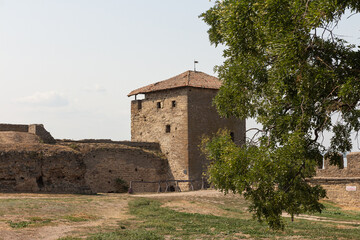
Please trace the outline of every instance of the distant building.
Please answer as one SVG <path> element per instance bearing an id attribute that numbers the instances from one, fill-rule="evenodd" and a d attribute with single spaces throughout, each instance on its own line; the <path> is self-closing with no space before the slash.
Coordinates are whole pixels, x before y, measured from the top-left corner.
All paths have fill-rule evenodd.
<path id="1" fill-rule="evenodd" d="M 131 141 L 152 142 L 159 142 L 162 151 L 168 159 L 171 171 L 174 179 L 189 180 L 200 180 L 202 177 L 202 173 L 206 171 L 206 166 L 208 163 L 199 148 L 202 136 L 214 134 L 220 129 L 225 128 L 229 130 L 234 141 L 241 145 L 245 140 L 245 120 L 241 120 L 233 118 L 228 119 L 220 117 L 212 103 L 213 99 L 217 93 L 221 83 L 218 78 L 209 75 L 202 72 L 188 71 L 169 79 L 134 90 L 127 95 L 130 96 L 135 95 L 135 99 L 131 103 Z M 141 100 L 136 100 L 137 94 L 145 94 L 145 98 Z"/>

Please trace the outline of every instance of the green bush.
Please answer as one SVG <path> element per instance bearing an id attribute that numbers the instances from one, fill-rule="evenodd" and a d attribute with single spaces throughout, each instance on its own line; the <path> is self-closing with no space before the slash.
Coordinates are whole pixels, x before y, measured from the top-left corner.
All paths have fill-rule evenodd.
<path id="1" fill-rule="evenodd" d="M 116 178 L 115 181 L 115 188 L 117 193 L 124 193 L 128 192 L 129 188 L 129 187 L 128 183 L 124 180 L 120 178 Z"/>

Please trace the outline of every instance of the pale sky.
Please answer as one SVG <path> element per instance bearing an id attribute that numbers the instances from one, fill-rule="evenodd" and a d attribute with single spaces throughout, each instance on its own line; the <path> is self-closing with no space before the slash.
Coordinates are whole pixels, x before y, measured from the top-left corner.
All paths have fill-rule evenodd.
<path id="1" fill-rule="evenodd" d="M 116 0 L 0 0 L 0 107 L 1 111 L 0 122 L 20 124 L 42 123 L 54 137 L 60 139 L 67 138 L 72 139 L 101 138 L 117 140 L 130 140 L 130 100 L 126 95 L 132 90 L 159 81 L 164 80 L 193 68 L 193 60 L 200 61 L 196 69 L 215 76 L 213 67 L 222 63 L 222 48 L 216 48 L 209 43 L 207 32 L 208 26 L 197 17 L 213 5 L 215 1 L 203 0 L 138 0 L 134 1 Z M 340 34 L 348 36 L 348 40 L 359 44 L 360 16 L 354 16 L 339 25 L 338 30 Z M 248 121 L 248 127 L 252 126 L 254 121 Z"/>

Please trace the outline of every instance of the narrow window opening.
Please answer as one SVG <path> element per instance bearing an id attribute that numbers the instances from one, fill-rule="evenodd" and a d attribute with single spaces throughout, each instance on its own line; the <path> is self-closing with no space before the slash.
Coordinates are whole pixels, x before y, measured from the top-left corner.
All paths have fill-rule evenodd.
<path id="1" fill-rule="evenodd" d="M 166 133 L 170 133 L 171 129 L 171 126 L 170 125 L 166 125 Z"/>
<path id="2" fill-rule="evenodd" d="M 172 101 L 172 108 L 175 108 L 176 106 L 176 101 L 174 101 L 176 100 Z"/>
<path id="3" fill-rule="evenodd" d="M 141 108 L 142 110 L 142 101 L 140 100 L 138 100 L 137 104 L 138 102 L 138 106 L 137 106 L 139 111 Z"/>
<path id="4" fill-rule="evenodd" d="M 348 164 L 347 163 L 347 156 L 346 152 L 343 156 L 343 167 L 346 168 L 347 168 Z"/>
<path id="5" fill-rule="evenodd" d="M 234 142 L 235 140 L 234 132 L 230 132 L 230 136 L 232 141 Z"/>
<path id="6" fill-rule="evenodd" d="M 44 183 L 43 178 L 44 177 L 40 176 L 36 179 L 36 182 L 39 188 L 43 188 L 44 187 Z"/>
<path id="7" fill-rule="evenodd" d="M 344 159 L 342 156 L 340 164 L 339 169 L 344 169 Z"/>
<path id="8" fill-rule="evenodd" d="M 157 102 L 157 107 L 159 110 L 162 106 L 161 102 Z"/>
<path id="9" fill-rule="evenodd" d="M 319 170 L 324 169 L 324 159 L 323 157 L 319 163 L 318 161 L 318 169 L 321 169 Z"/>

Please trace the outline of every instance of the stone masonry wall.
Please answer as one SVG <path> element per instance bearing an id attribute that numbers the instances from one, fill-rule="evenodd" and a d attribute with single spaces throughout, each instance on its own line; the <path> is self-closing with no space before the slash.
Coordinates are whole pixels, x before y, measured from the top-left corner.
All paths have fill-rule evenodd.
<path id="1" fill-rule="evenodd" d="M 309 181 L 313 184 L 321 185 L 327 192 L 327 196 L 330 200 L 338 203 L 343 205 L 354 206 L 360 207 L 359 198 L 360 200 L 360 152 L 353 152 L 347 155 L 347 167 L 340 169 L 336 166 L 330 165 L 328 160 L 324 160 L 324 169 L 318 169 L 316 176 Z"/>
<path id="2" fill-rule="evenodd" d="M 49 148 L 45 149 L 32 146 L 32 148 L 18 150 L 14 149 L 0 151 L 0 192 L 40 192 L 71 193 L 90 193 L 90 189 L 86 186 L 85 179 L 86 167 L 82 159 L 81 154 L 76 152 L 62 149 L 55 149 Z"/>
<path id="3" fill-rule="evenodd" d="M 341 205 L 349 206 L 353 206 L 360 207 L 360 201 L 359 203 L 360 195 L 360 178 L 315 178 L 310 180 L 311 184 L 321 185 L 327 192 L 327 197 L 328 199 Z"/>
<path id="4" fill-rule="evenodd" d="M 85 143 L 101 143 L 118 144 L 131 147 L 146 149 L 146 150 L 159 151 L 160 147 L 159 143 L 151 142 L 141 142 L 121 141 L 115 141 L 108 139 L 92 139 L 74 140 L 64 139 L 62 140 L 56 140 L 60 143 Z"/>
<path id="5" fill-rule="evenodd" d="M 216 133 L 220 129 L 227 129 L 233 133 L 234 141 L 239 145 L 245 143 L 245 121 L 233 118 L 221 118 L 213 104 L 213 99 L 217 93 L 217 90 L 210 89 L 190 88 L 188 90 L 188 113 L 189 117 L 188 121 L 189 127 L 189 177 L 192 179 L 201 179 L 203 172 L 206 172 L 206 168 L 209 164 L 205 157 L 201 152 L 199 147 L 201 142 L 201 137 L 205 135 L 210 136 Z"/>
<path id="6" fill-rule="evenodd" d="M 163 153 L 168 160 L 174 178 L 177 179 L 185 180 L 189 179 L 188 174 L 188 144 L 187 140 L 188 136 L 188 132 L 187 121 L 188 117 L 187 108 L 187 88 L 180 88 L 176 89 L 166 90 L 146 94 L 145 99 L 132 101 L 131 106 L 131 141 L 159 142 Z"/>
<path id="7" fill-rule="evenodd" d="M 28 125 L 12 124 L 0 124 L 0 131 L 6 131 L 23 132 L 28 132 L 29 127 Z"/>
<path id="8" fill-rule="evenodd" d="M 324 169 L 318 169 L 316 175 L 316 177 L 342 177 L 340 178 L 347 177 L 360 177 L 360 152 L 352 152 L 347 155 L 347 166 L 342 169 L 340 169 L 336 166 L 330 165 L 328 160 L 324 159 Z"/>
<path id="9" fill-rule="evenodd" d="M 160 150 L 150 150 L 118 144 L 90 144 L 69 142 L 54 145 L 40 144 L 24 145 L 20 144 L 0 145 L 0 192 L 36 192 L 59 193 L 85 193 L 108 192 L 117 192 L 118 188 L 116 184 L 117 179 L 121 179 L 128 183 L 131 181 L 161 181 L 169 178 L 169 174 L 167 162 L 162 156 Z M 149 191 L 157 191 L 157 184 L 149 184 L 135 183 L 133 187 L 134 192 Z"/>
<path id="10" fill-rule="evenodd" d="M 41 140 L 44 143 L 52 144 L 56 143 L 56 141 L 51 135 L 44 127 L 42 124 L 21 125 L 19 125 L 21 124 L 0 124 L 0 131 L 15 132 L 25 132 L 37 135 Z"/>
<path id="11" fill-rule="evenodd" d="M 180 180 L 197 180 L 196 188 L 200 188 L 201 184 L 202 173 L 206 170 L 207 163 L 199 148 L 201 138 L 204 134 L 211 135 L 215 133 L 221 128 L 226 128 L 233 132 L 235 137 L 235 141 L 240 144 L 245 141 L 245 121 L 220 118 L 215 108 L 211 103 L 218 90 L 188 87 L 180 88 L 147 93 L 145 99 L 132 101 L 131 110 L 131 131 L 132 141 L 139 141 L 158 142 L 162 150 L 169 162 L 170 168 L 175 179 Z M 188 189 L 188 184 L 182 184 L 181 188 Z"/>
<path id="12" fill-rule="evenodd" d="M 159 152 L 148 151 L 140 148 L 127 148 L 115 146 L 107 149 L 101 148 L 94 148 L 85 154 L 84 158 L 84 162 L 87 168 L 85 179 L 90 188 L 94 192 L 116 192 L 116 183 L 117 179 L 121 179 L 129 183 L 132 181 L 137 181 L 152 182 L 164 180 L 171 178 L 169 175 L 169 167 L 166 160 L 159 155 Z M 141 183 L 134 183 L 132 187 L 134 192 L 157 192 L 158 184 Z"/>
<path id="13" fill-rule="evenodd" d="M 42 124 L 31 124 L 33 125 L 29 125 L 29 133 L 35 134 L 35 135 L 39 136 L 40 139 L 45 143 L 52 144 L 56 143 L 56 141 L 51 135 L 44 127 Z"/>

